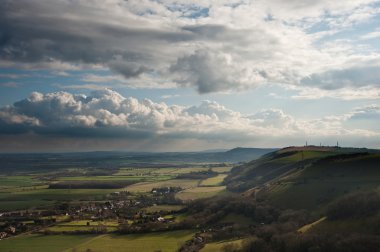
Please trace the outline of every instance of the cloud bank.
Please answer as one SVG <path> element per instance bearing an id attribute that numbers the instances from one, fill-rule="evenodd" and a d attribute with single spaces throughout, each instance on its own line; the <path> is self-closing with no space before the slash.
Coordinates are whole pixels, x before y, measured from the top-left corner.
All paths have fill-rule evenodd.
<path id="1" fill-rule="evenodd" d="M 336 1 L 323 0 L 303 1 L 294 0 L 224 1 L 203 0 L 194 2 L 186 0 L 175 1 L 169 0 L 156 1 L 142 0 L 94 0 L 90 1 L 4 0 L 0 8 L 0 66 L 33 69 L 77 69 L 107 69 L 129 81 L 124 84 L 145 87 L 178 86 L 192 87 L 200 93 L 237 91 L 271 83 L 298 86 L 309 86 L 321 89 L 334 89 L 362 87 L 379 88 L 380 53 L 374 49 L 362 49 L 366 44 L 357 45 L 355 41 L 334 39 L 332 36 L 376 17 L 380 11 L 378 0 L 358 0 Z M 375 36 L 373 31 L 357 39 L 362 43 Z"/>
<path id="2" fill-rule="evenodd" d="M 209 101 L 203 101 L 200 105 L 187 107 L 154 102 L 148 99 L 138 100 L 132 97 L 125 97 L 114 91 L 107 89 L 94 91 L 89 96 L 64 92 L 49 93 L 45 94 L 34 92 L 27 98 L 0 109 L 0 136 L 8 138 L 8 142 L 0 144 L 0 148 L 9 148 L 10 139 L 17 139 L 19 145 L 39 145 L 28 141 L 31 136 L 35 139 L 50 138 L 53 143 L 55 138 L 76 140 L 86 143 L 86 141 L 103 139 L 108 142 L 117 142 L 119 147 L 124 145 L 128 147 L 129 142 L 142 144 L 145 149 L 148 144 L 154 150 L 156 145 L 165 150 L 175 150 L 180 142 L 197 142 L 199 147 L 203 145 L 204 149 L 214 144 L 219 146 L 256 145 L 274 146 L 284 140 L 294 144 L 300 144 L 306 139 L 312 139 L 322 141 L 344 138 L 347 142 L 380 137 L 380 129 L 376 123 L 380 117 L 380 105 L 372 105 L 358 108 L 347 114 L 316 119 L 299 120 L 279 109 L 269 109 L 258 111 L 250 115 L 245 115 L 227 108 L 215 102 Z M 362 119 L 372 123 L 361 124 Z M 104 143 L 97 148 L 105 149 Z M 24 136 L 24 141 L 20 140 Z"/>

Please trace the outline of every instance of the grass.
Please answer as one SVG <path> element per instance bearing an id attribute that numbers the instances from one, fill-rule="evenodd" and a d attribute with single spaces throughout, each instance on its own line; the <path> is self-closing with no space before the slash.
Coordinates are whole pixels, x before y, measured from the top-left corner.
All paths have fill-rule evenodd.
<path id="1" fill-rule="evenodd" d="M 212 171 L 219 173 L 226 173 L 230 172 L 233 167 L 234 166 L 226 166 L 224 167 L 214 167 L 213 166 Z"/>
<path id="2" fill-rule="evenodd" d="M 312 228 L 317 225 L 326 220 L 326 217 L 322 217 L 322 218 L 312 223 L 305 225 L 297 230 L 299 231 L 297 232 L 301 233 L 305 233 L 307 232 Z"/>
<path id="3" fill-rule="evenodd" d="M 206 198 L 215 196 L 220 194 L 225 191 L 226 186 L 217 186 L 213 187 L 200 187 L 190 188 L 180 192 L 176 194 L 176 198 L 185 201 L 193 200 L 202 198 Z"/>
<path id="4" fill-rule="evenodd" d="M 27 187 L 42 183 L 40 181 L 34 180 L 32 176 L 0 176 L 0 189 L 16 187 Z"/>
<path id="5" fill-rule="evenodd" d="M 0 212 L 7 211 L 20 210 L 34 208 L 38 208 L 42 207 L 47 208 L 53 205 L 54 203 L 53 201 L 37 200 L 18 200 L 16 201 L 12 200 L 10 201 L 0 201 Z"/>
<path id="6" fill-rule="evenodd" d="M 221 185 L 224 179 L 227 175 L 225 174 L 218 174 L 220 175 L 203 180 L 200 185 L 203 186 L 217 186 Z"/>
<path id="7" fill-rule="evenodd" d="M 96 229 L 97 227 L 96 225 L 86 226 L 64 226 L 59 225 L 55 226 L 47 228 L 45 229 L 54 232 L 68 232 L 85 231 L 89 231 L 93 229 Z M 113 232 L 117 230 L 117 227 L 111 226 L 112 227 L 106 226 L 107 230 L 107 232 Z"/>
<path id="8" fill-rule="evenodd" d="M 83 220 L 76 220 L 78 221 L 74 221 L 62 223 L 58 224 L 58 226 L 87 226 L 87 224 L 88 222 L 90 226 L 94 226 L 103 225 L 111 227 L 117 227 L 119 222 L 110 220 L 108 221 L 101 221 Z"/>
<path id="9" fill-rule="evenodd" d="M 377 235 L 379 229 L 378 225 L 380 218 L 380 214 L 377 215 L 356 219 L 334 220 L 334 221 L 326 219 L 325 221 L 322 221 L 311 227 L 307 232 L 312 233 L 320 233 L 329 235 L 338 234 L 349 235 L 353 233 L 366 234 L 373 234 Z"/>
<path id="10" fill-rule="evenodd" d="M 120 168 L 118 172 L 113 175 L 116 176 L 135 176 L 137 175 L 142 176 L 151 174 L 152 172 L 156 170 L 156 168 Z"/>
<path id="11" fill-rule="evenodd" d="M 295 162 L 308 159 L 326 157 L 337 153 L 332 152 L 324 151 L 323 151 L 299 151 L 292 155 L 288 156 L 278 159 L 275 161 L 288 162 L 286 163 Z"/>
<path id="12" fill-rule="evenodd" d="M 340 180 L 317 181 L 309 181 L 304 184 L 297 184 L 287 185 L 281 190 L 277 189 L 269 194 L 270 201 L 276 205 L 288 208 L 299 209 L 303 208 L 304 209 L 315 210 L 322 205 L 324 205 L 336 198 L 349 192 L 361 189 L 368 189 L 377 187 L 380 181 L 376 182 L 376 181 L 365 183 L 359 180 Z"/>
<path id="13" fill-rule="evenodd" d="M 101 200 L 105 198 L 107 194 L 115 191 L 115 189 L 45 189 L 40 189 L 38 188 L 34 190 L 20 191 L 0 193 L 0 211 L 12 210 L 21 209 L 28 209 L 34 207 L 44 206 L 45 207 L 49 206 L 53 204 L 57 201 L 78 200 Z"/>
<path id="14" fill-rule="evenodd" d="M 22 235 L 12 238 L 0 241 L 0 251 L 5 252 L 58 252 L 69 249 L 78 245 L 86 242 L 90 240 L 96 236 L 92 235 L 50 235 L 46 236 L 37 234 L 30 234 L 26 235 Z"/>
<path id="15" fill-rule="evenodd" d="M 120 251 L 139 252 L 150 252 L 155 251 L 170 252 L 175 251 L 187 240 L 191 239 L 195 231 L 187 230 L 180 230 L 182 231 L 162 232 L 143 234 L 117 235 L 104 235 L 96 238 L 86 243 L 73 247 L 73 250 L 67 250 L 67 252 L 72 251 L 84 252 L 89 249 L 95 252 L 111 251 L 116 252 Z"/>
<path id="16" fill-rule="evenodd" d="M 77 220 L 79 221 L 74 221 L 61 223 L 52 227 L 45 229 L 50 231 L 57 232 L 66 232 L 81 231 L 85 231 L 90 230 L 96 228 L 100 225 L 103 225 L 107 227 L 107 231 L 110 232 L 116 231 L 118 226 L 118 222 L 110 220 L 108 221 L 101 221 L 101 222 L 89 220 Z M 88 223 L 89 225 L 86 224 Z"/>
<path id="17" fill-rule="evenodd" d="M 244 239 L 239 239 L 241 240 L 227 241 L 223 241 L 210 243 L 206 244 L 204 248 L 199 251 L 202 252 L 213 252 L 224 251 L 223 248 L 225 246 L 229 244 L 234 244 L 238 246 L 239 247 L 241 247 L 243 240 Z"/>
<path id="18" fill-rule="evenodd" d="M 0 200 L 27 200 L 25 201 L 32 200 L 72 200 L 93 199 L 100 198 L 105 195 L 116 190 L 113 189 L 37 189 L 35 190 L 27 191 L 23 191 L 12 193 L 0 194 Z"/>
<path id="19" fill-rule="evenodd" d="M 282 179 L 277 183 L 271 185 L 268 194 L 270 201 L 274 204 L 286 208 L 301 209 L 301 208 L 320 212 L 325 208 L 327 204 L 338 197 L 353 191 L 370 189 L 378 187 L 380 180 L 380 170 L 378 164 L 380 157 L 376 155 L 357 157 L 346 159 L 332 159 L 323 163 L 317 163 L 311 166 L 296 172 L 291 176 Z"/>
<path id="20" fill-rule="evenodd" d="M 155 205 L 157 206 L 152 206 L 142 209 L 149 213 L 152 213 L 162 211 L 176 211 L 180 210 L 185 207 L 184 206 L 178 205 Z"/>
<path id="21" fill-rule="evenodd" d="M 174 172 L 179 169 L 177 168 L 120 168 L 120 170 L 115 174 L 113 175 L 123 175 L 134 176 L 138 175 L 142 176 L 161 175 L 173 175 L 173 171 Z"/>
<path id="22" fill-rule="evenodd" d="M 209 169 L 210 168 L 202 167 L 186 167 L 184 168 L 179 168 L 172 172 L 170 173 L 175 174 L 184 174 L 194 172 L 208 171 Z"/>
<path id="23" fill-rule="evenodd" d="M 133 177 L 139 176 L 144 178 L 147 176 L 158 177 L 162 176 L 166 177 L 169 176 L 169 178 L 179 174 L 184 174 L 193 172 L 206 171 L 210 168 L 204 167 L 198 167 L 194 167 L 172 168 L 120 168 L 118 172 L 113 175 L 116 176 L 135 176 Z M 220 168 L 224 168 L 226 167 L 222 167 Z"/>
<path id="24" fill-rule="evenodd" d="M 136 175 L 136 172 L 135 175 L 125 176 L 86 176 L 66 177 L 62 177 L 58 178 L 58 180 L 63 181 L 113 181 L 134 180 L 165 180 L 173 178 L 171 177 L 173 176 L 157 175 L 153 175 L 155 176 L 149 175 L 145 175 L 147 176 L 141 175 Z"/>
<path id="25" fill-rule="evenodd" d="M 124 189 L 130 192 L 150 192 L 153 188 L 166 187 L 180 187 L 184 189 L 185 189 L 198 186 L 199 181 L 198 180 L 182 179 L 174 179 L 170 180 L 157 182 L 143 182 L 131 185 Z"/>

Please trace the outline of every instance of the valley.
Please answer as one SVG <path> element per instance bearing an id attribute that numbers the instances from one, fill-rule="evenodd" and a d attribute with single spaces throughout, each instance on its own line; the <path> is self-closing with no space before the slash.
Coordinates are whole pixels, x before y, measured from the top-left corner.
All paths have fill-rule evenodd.
<path id="1" fill-rule="evenodd" d="M 260 157 L 255 157 L 255 150 L 236 149 L 228 152 L 237 155 L 218 159 L 222 154 L 212 153 L 209 162 L 205 162 L 204 153 L 197 154 L 191 153 L 192 159 L 184 154 L 144 154 L 146 160 L 139 154 L 129 158 L 113 153 L 75 155 L 51 154 L 50 159 L 45 156 L 26 156 L 31 160 L 25 167 L 21 166 L 23 156 L 2 155 L 1 160 L 0 195 L 0 251 L 126 251 L 175 251 L 279 251 L 279 245 L 288 249 L 283 251 L 303 251 L 302 247 L 315 246 L 319 247 L 331 245 L 332 241 L 323 235 L 327 233 L 341 241 L 342 250 L 348 244 L 367 241 L 370 249 L 378 244 L 372 240 L 380 234 L 380 166 L 380 152 L 376 150 L 348 148 L 307 146 L 303 147 L 290 147 L 278 150 L 269 150 Z M 249 160 L 241 158 L 250 152 L 253 158 Z M 177 161 L 174 157 L 186 157 L 186 162 Z"/>

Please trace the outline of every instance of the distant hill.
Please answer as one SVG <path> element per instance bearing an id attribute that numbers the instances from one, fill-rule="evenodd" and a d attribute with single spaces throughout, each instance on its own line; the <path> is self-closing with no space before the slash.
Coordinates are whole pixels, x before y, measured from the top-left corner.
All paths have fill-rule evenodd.
<path id="1" fill-rule="evenodd" d="M 256 159 L 264 155 L 279 150 L 275 148 L 246 148 L 238 147 L 227 151 L 223 153 L 219 153 L 221 159 L 223 158 L 236 162 L 250 161 L 254 159 Z"/>
<path id="2" fill-rule="evenodd" d="M 108 152 L 104 151 L 75 153 L 48 153 L 0 154 L 0 172 L 4 173 L 23 170 L 28 171 L 30 168 L 44 170 L 58 169 L 70 167 L 86 167 L 101 168 L 136 167 L 155 167 L 186 166 L 186 164 L 201 163 L 236 163 L 245 162 L 256 159 L 278 149 L 244 148 L 236 148 L 228 151 L 194 152 L 178 152 L 158 153 L 138 152 L 134 153 L 130 152 Z"/>
<path id="3" fill-rule="evenodd" d="M 234 168 L 231 173 L 224 181 L 230 191 L 245 192 L 249 195 L 254 193 L 256 197 L 262 197 L 270 200 L 274 204 L 286 208 L 300 208 L 311 209 L 326 204 L 330 202 L 339 196 L 357 190 L 377 187 L 380 183 L 380 153 L 378 150 L 347 148 L 307 146 L 309 147 L 288 147 L 266 155 L 258 159 Z"/>

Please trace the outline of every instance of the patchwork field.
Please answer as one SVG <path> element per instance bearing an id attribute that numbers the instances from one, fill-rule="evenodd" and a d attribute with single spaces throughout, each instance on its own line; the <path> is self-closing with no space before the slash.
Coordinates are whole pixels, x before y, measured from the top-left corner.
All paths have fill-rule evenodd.
<path id="1" fill-rule="evenodd" d="M 175 198 L 177 198 L 184 201 L 194 200 L 204 198 L 210 197 L 218 195 L 222 193 L 226 193 L 226 187 L 224 186 L 216 186 L 214 187 L 200 187 L 190 188 L 177 193 Z"/>
<path id="2" fill-rule="evenodd" d="M 17 187 L 26 187 L 40 184 L 41 182 L 37 180 L 36 180 L 31 176 L 0 176 L 0 189 L 12 188 Z"/>
<path id="3" fill-rule="evenodd" d="M 182 230 L 180 231 L 163 232 L 146 234 L 118 235 L 69 235 L 65 234 L 59 235 L 45 235 L 33 234 L 23 235 L 13 238 L 4 240 L 0 242 L 0 251 L 7 252 L 55 252 L 64 251 L 68 252 L 75 251 L 82 251 L 84 252 L 90 249 L 96 252 L 102 252 L 111 251 L 115 252 L 134 251 L 138 252 L 165 251 L 169 252 L 174 251 L 182 245 L 187 240 L 191 239 L 195 231 L 187 230 Z"/>
<path id="4" fill-rule="evenodd" d="M 183 179 L 175 179 L 171 180 L 156 182 L 143 182 L 131 185 L 124 189 L 130 192 L 150 192 L 153 188 L 166 187 L 180 187 L 184 189 L 190 188 L 198 186 L 199 182 L 199 180 Z"/>
<path id="5" fill-rule="evenodd" d="M 143 209 L 147 212 L 150 213 L 162 211 L 176 211 L 180 210 L 185 207 L 181 205 L 154 205 L 156 206 L 151 206 Z"/>
<path id="6" fill-rule="evenodd" d="M 126 251 L 135 252 L 150 252 L 154 251 L 171 252 L 175 251 L 187 240 L 191 239 L 195 231 L 184 230 L 179 231 L 163 232 L 144 234 L 118 235 L 104 235 L 96 237 L 96 238 L 82 244 L 75 246 L 70 250 L 66 250 L 65 252 L 77 251 L 78 252 L 84 252 L 90 249 L 91 251 L 98 252 L 107 252 L 105 251 L 122 252 Z"/>
<path id="7" fill-rule="evenodd" d="M 243 241 L 243 239 L 239 239 L 241 240 L 227 241 L 223 241 L 211 243 L 206 244 L 204 248 L 199 251 L 203 252 L 220 252 L 225 251 L 224 248 L 231 245 L 235 248 L 240 248 Z M 231 251 L 233 251 L 232 249 Z"/>
<path id="8" fill-rule="evenodd" d="M 222 167 L 214 167 L 213 166 L 212 171 L 219 173 L 226 173 L 230 172 L 233 167 L 234 166 L 224 166 Z"/>
<path id="9" fill-rule="evenodd" d="M 84 231 L 88 231 L 94 229 L 102 228 L 106 228 L 107 232 L 111 232 L 116 231 L 118 226 L 118 222 L 110 220 L 111 221 L 100 221 L 84 220 L 80 220 L 78 221 L 64 222 L 51 227 L 44 229 L 49 231 L 56 232 L 65 232 Z"/>
<path id="10" fill-rule="evenodd" d="M 86 242 L 97 236 L 93 235 L 48 235 L 48 236 L 36 234 L 32 234 L 30 235 L 21 235 L 17 237 L 0 241 L 0 251 L 5 252 L 60 252 L 69 249 L 78 245 Z"/>
<path id="11" fill-rule="evenodd" d="M 100 200 L 105 199 L 105 196 L 116 190 L 108 189 L 50 189 L 44 188 L 46 189 L 39 189 L 31 190 L 0 193 L 0 211 L 12 210 L 19 209 L 27 209 L 30 207 L 38 207 L 42 206 L 46 207 L 53 204 L 57 201 L 78 200 Z"/>
<path id="12" fill-rule="evenodd" d="M 225 174 L 220 174 L 214 177 L 212 177 L 202 181 L 200 185 L 203 186 L 217 186 L 221 185 L 224 179 L 227 175 Z"/>

